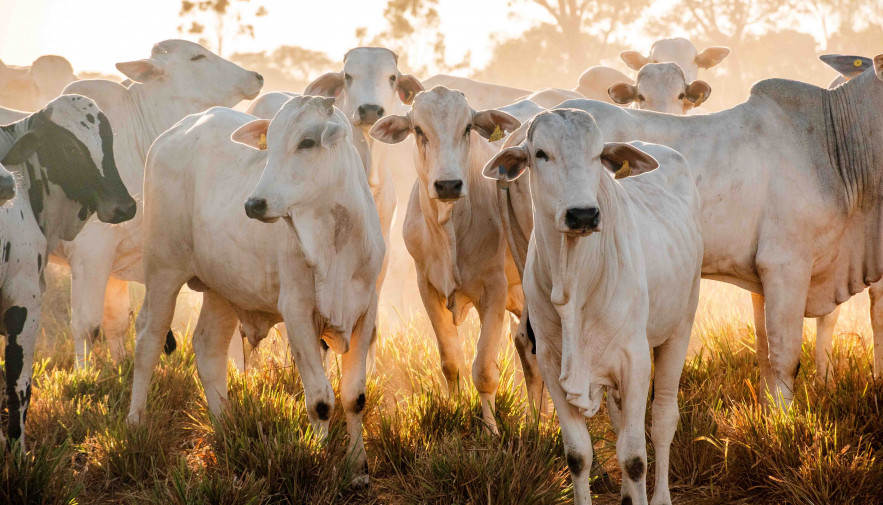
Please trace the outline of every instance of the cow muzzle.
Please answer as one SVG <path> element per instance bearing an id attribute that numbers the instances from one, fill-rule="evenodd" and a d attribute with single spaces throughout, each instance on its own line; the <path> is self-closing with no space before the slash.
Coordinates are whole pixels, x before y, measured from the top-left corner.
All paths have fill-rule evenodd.
<path id="1" fill-rule="evenodd" d="M 438 199 L 444 201 L 454 201 L 464 196 L 463 187 L 463 180 L 437 180 L 433 185 Z"/>
<path id="2" fill-rule="evenodd" d="M 249 218 L 258 220 L 267 223 L 271 223 L 276 221 L 278 217 L 267 217 L 269 206 L 266 198 L 251 197 L 246 202 L 244 206 L 246 214 Z"/>
<path id="3" fill-rule="evenodd" d="M 359 124 L 364 127 L 369 127 L 384 116 L 385 110 L 380 106 L 372 104 L 368 104 L 366 105 L 360 105 L 357 109 L 357 113 Z"/>
<path id="4" fill-rule="evenodd" d="M 566 210 L 564 217 L 565 233 L 573 235 L 584 236 L 601 230 L 600 211 L 597 207 L 573 207 Z"/>
<path id="5" fill-rule="evenodd" d="M 101 222 L 112 224 L 117 224 L 131 220 L 135 216 L 137 209 L 137 205 L 134 199 L 130 197 L 120 202 L 114 202 L 107 205 L 103 205 L 99 204 L 97 211 L 98 217 Z"/>

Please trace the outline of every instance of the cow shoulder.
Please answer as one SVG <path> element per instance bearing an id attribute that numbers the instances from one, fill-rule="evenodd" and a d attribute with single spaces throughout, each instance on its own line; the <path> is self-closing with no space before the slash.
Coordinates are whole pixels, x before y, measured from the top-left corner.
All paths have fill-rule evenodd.
<path id="1" fill-rule="evenodd" d="M 754 84 L 750 91 L 749 102 L 756 102 L 765 100 L 774 102 L 781 108 L 787 110 L 801 111 L 810 110 L 818 106 L 818 99 L 824 89 L 810 84 L 786 79 L 777 78 L 763 80 Z"/>

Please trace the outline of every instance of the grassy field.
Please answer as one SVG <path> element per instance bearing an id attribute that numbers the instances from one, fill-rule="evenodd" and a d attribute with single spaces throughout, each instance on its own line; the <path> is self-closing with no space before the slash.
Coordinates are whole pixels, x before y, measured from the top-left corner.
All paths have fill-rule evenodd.
<path id="1" fill-rule="evenodd" d="M 73 344 L 65 332 L 64 284 L 50 291 L 27 431 L 30 452 L 0 452 L 0 503 L 161 504 L 309 504 L 344 503 L 533 505 L 567 503 L 572 499 L 556 419 L 536 420 L 526 409 L 511 344 L 506 344 L 501 359 L 504 377 L 497 400 L 500 437 L 482 433 L 477 395 L 445 398 L 434 341 L 419 317 L 405 318 L 409 323 L 383 335 L 376 372 L 369 388 L 365 431 L 372 483 L 368 489 L 350 490 L 345 469 L 346 438 L 339 406 L 332 416 L 332 434 L 322 443 L 310 434 L 299 379 L 281 344 L 262 347 L 246 373 L 230 372 L 230 410 L 219 419 L 209 419 L 196 376 L 194 358 L 187 338 L 176 354 L 163 358 L 152 383 L 147 423 L 135 429 L 125 423 L 132 371 L 131 359 L 116 366 L 97 355 L 93 366 L 84 370 L 73 369 Z M 745 302 L 713 292 L 704 296 L 692 352 L 681 380 L 681 421 L 672 449 L 672 487 L 675 503 L 706 504 L 720 503 L 853 504 L 883 503 L 883 381 L 873 381 L 866 323 L 854 334 L 842 332 L 835 342 L 836 374 L 825 384 L 816 379 L 812 357 L 813 326 L 808 324 L 794 407 L 787 413 L 765 413 L 758 400 L 756 358 L 753 351 L 753 330 L 745 321 Z M 595 480 L 596 503 L 618 503 L 619 472 L 614 455 L 614 438 L 603 410 L 589 422 L 598 460 L 610 476 Z M 466 346 L 473 346 L 477 323 L 470 319 L 464 330 Z M 716 307 L 718 318 L 706 317 Z M 337 380 L 334 364 L 328 374 Z"/>

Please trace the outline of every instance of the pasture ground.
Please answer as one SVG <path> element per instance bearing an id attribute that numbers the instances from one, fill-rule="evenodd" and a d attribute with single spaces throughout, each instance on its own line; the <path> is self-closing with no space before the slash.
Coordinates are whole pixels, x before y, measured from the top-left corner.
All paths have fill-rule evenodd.
<path id="1" fill-rule="evenodd" d="M 146 424 L 134 429 L 125 424 L 132 371 L 131 359 L 115 365 L 97 354 L 91 367 L 80 371 L 73 367 L 73 344 L 66 330 L 65 283 L 63 279 L 50 288 L 27 432 L 30 452 L 0 451 L 0 503 L 19 504 L 351 504 L 465 504 L 538 505 L 570 503 L 572 499 L 555 417 L 538 421 L 525 407 L 512 346 L 507 342 L 501 354 L 503 379 L 497 401 L 500 437 L 483 434 L 477 396 L 468 392 L 449 400 L 444 393 L 433 336 L 416 317 L 397 330 L 383 334 L 374 377 L 369 387 L 365 432 L 372 483 L 368 489 L 350 490 L 345 469 L 346 439 L 339 405 L 332 416 L 332 433 L 324 443 L 315 439 L 308 426 L 299 378 L 284 350 L 284 343 L 262 345 L 246 373 L 230 372 L 230 410 L 219 419 L 210 419 L 205 408 L 188 337 L 173 356 L 163 357 L 152 382 Z M 765 412 L 755 387 L 758 378 L 752 328 L 745 321 L 745 302 L 705 295 L 694 332 L 695 344 L 681 380 L 681 420 L 671 454 L 671 485 L 676 504 L 762 503 L 803 504 L 883 504 L 883 381 L 872 380 L 868 324 L 853 333 L 840 333 L 835 342 L 836 369 L 827 382 L 818 380 L 812 357 L 814 326 L 808 323 L 793 409 L 787 412 Z M 614 437 L 603 409 L 589 424 L 599 461 L 610 477 L 594 481 L 598 504 L 618 503 L 619 472 L 614 453 Z M 473 347 L 477 324 L 471 320 L 465 329 L 465 345 Z M 338 370 L 332 363 L 328 373 L 335 382 Z M 841 326 L 858 325 L 847 317 Z M 716 318 L 707 317 L 715 304 Z"/>

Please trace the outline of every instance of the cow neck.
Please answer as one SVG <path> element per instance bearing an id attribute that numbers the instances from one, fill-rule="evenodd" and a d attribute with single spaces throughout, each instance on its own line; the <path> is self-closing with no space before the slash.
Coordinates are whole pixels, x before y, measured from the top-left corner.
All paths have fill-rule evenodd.
<path id="1" fill-rule="evenodd" d="M 561 383 L 568 395 L 568 401 L 589 418 L 596 413 L 600 404 L 600 386 L 613 384 L 599 359 L 607 354 L 611 344 L 628 342 L 627 326 L 633 322 L 628 313 L 632 301 L 636 298 L 634 288 L 640 272 L 635 270 L 634 243 L 637 236 L 634 221 L 623 204 L 627 196 L 624 189 L 610 177 L 602 175 L 597 199 L 602 218 L 602 230 L 586 237 L 570 238 L 556 230 L 554 218 L 546 215 L 535 215 L 534 220 L 539 254 L 545 259 L 544 266 L 552 283 L 550 298 L 561 320 L 561 344 L 562 356 Z"/>
<path id="2" fill-rule="evenodd" d="M 433 265 L 430 281 L 434 288 L 445 296 L 448 300 L 448 306 L 452 302 L 454 293 L 462 284 L 457 259 L 457 243 L 456 218 L 463 211 L 469 212 L 467 199 L 455 202 L 443 202 L 431 198 L 428 193 L 428 179 L 420 172 L 417 179 L 419 203 L 426 230 L 433 237 L 428 243 L 440 247 L 438 251 L 428 251 L 433 257 L 433 262 L 440 261 L 442 265 Z"/>
<path id="3" fill-rule="evenodd" d="M 28 161 L 20 165 L 6 165 L 7 169 L 16 174 L 17 183 L 17 196 L 13 200 L 8 212 L 15 217 L 17 213 L 21 219 L 30 212 L 47 241 L 47 250 L 51 251 L 60 240 L 67 240 L 80 231 L 91 213 L 89 209 L 67 198 L 61 188 L 50 181 L 45 167 L 41 166 L 35 153 Z M 17 140 L 30 131 L 35 116 L 31 115 L 12 124 L 0 127 L 0 159 L 6 156 Z"/>
<path id="4" fill-rule="evenodd" d="M 869 209 L 878 205 L 880 201 L 879 191 L 881 179 L 878 168 L 874 164 L 874 145 L 879 140 L 880 130 L 876 124 L 868 124 L 875 120 L 872 111 L 863 105 L 863 100 L 857 93 L 866 94 L 871 91 L 860 85 L 863 81 L 872 80 L 874 85 L 881 85 L 871 71 L 844 85 L 824 92 L 823 99 L 827 152 L 830 165 L 834 169 L 843 185 L 849 215 L 857 211 Z"/>
<path id="5" fill-rule="evenodd" d="M 366 279 L 359 275 L 359 269 L 371 263 L 375 258 L 371 231 L 378 231 L 368 223 L 367 211 L 374 212 L 373 203 L 366 188 L 361 186 L 366 183 L 356 151 L 352 148 L 337 155 L 346 157 L 345 166 L 359 167 L 351 171 L 345 170 L 327 171 L 334 181 L 324 181 L 320 186 L 335 189 L 330 196 L 323 192 L 322 197 L 297 205 L 286 220 L 294 231 L 298 246 L 308 266 L 312 269 L 316 294 L 317 313 L 324 321 L 326 339 L 334 351 L 340 353 L 346 352 L 353 327 L 367 308 L 368 299 L 373 292 L 375 279 Z M 340 286 L 349 286 L 348 290 L 341 290 Z M 356 286 L 357 279 L 364 281 Z"/>

